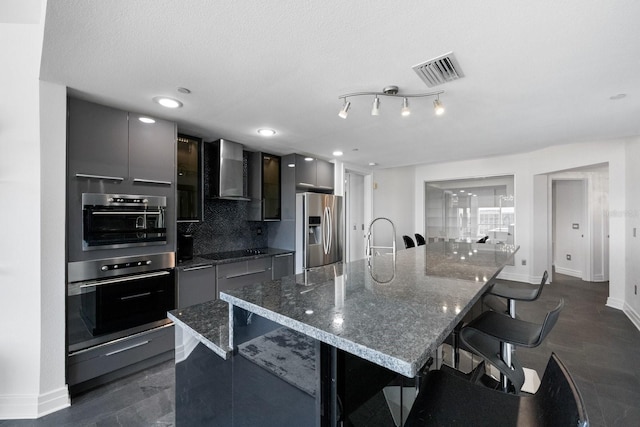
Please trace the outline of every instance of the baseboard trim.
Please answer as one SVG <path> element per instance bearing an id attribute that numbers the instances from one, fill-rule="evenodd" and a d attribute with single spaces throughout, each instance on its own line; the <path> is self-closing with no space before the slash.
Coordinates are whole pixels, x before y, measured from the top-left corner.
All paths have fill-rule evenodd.
<path id="1" fill-rule="evenodd" d="M 620 310 L 624 311 L 625 301 L 610 297 L 608 297 L 606 304 L 606 306 Z"/>
<path id="2" fill-rule="evenodd" d="M 582 272 L 578 270 L 575 270 L 561 267 L 555 266 L 555 272 L 573 277 L 580 278 L 581 280 L 582 276 Z"/>
<path id="3" fill-rule="evenodd" d="M 533 283 L 535 282 L 531 282 L 531 278 L 529 275 L 513 273 L 509 272 L 502 271 L 497 277 L 498 279 L 505 280 L 521 282 L 529 283 Z M 541 275 L 540 277 L 539 281 L 540 279 L 541 281 Z"/>
<path id="4" fill-rule="evenodd" d="M 57 411 L 70 406 L 70 397 L 68 387 L 66 386 L 40 395 L 16 395 L 0 396 L 0 419 L 35 419 Z"/>
<path id="5" fill-rule="evenodd" d="M 638 313 L 630 306 L 625 302 L 624 306 L 623 311 L 631 321 L 636 327 L 639 331 L 640 329 L 640 314 Z"/>

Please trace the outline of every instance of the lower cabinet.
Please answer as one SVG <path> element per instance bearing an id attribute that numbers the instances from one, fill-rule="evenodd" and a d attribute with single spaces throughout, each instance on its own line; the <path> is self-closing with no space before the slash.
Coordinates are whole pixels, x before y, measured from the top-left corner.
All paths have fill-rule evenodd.
<path id="1" fill-rule="evenodd" d="M 216 270 L 215 265 L 204 265 L 185 268 L 179 268 L 177 278 L 177 308 L 182 308 L 212 300 L 217 299 L 216 282 Z"/>
<path id="2" fill-rule="evenodd" d="M 293 275 L 294 273 L 294 253 L 288 253 L 276 255 L 272 257 L 272 276 L 273 280 L 276 280 L 286 276 Z"/>
<path id="3" fill-rule="evenodd" d="M 160 327 L 129 336 L 124 338 L 76 352 L 68 356 L 68 383 L 71 388 L 84 383 L 83 385 L 74 389 L 87 388 L 144 368 L 140 365 L 145 363 L 149 366 L 173 358 L 174 350 L 174 327 L 171 323 Z M 114 377 L 105 379 L 109 374 Z"/>
<path id="4" fill-rule="evenodd" d="M 239 288 L 249 284 L 257 283 L 272 280 L 272 261 L 271 257 L 267 257 L 226 264 L 221 264 L 217 266 L 217 292 Z"/>

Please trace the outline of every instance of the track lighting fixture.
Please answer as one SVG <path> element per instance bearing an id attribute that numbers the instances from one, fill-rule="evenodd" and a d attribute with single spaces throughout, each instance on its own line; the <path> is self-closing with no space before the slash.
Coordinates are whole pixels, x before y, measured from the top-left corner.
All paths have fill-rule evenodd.
<path id="1" fill-rule="evenodd" d="M 384 96 L 391 97 L 396 97 L 403 98 L 403 101 L 401 111 L 402 116 L 408 116 L 412 112 L 410 111 L 408 98 L 431 97 L 438 97 L 433 102 L 435 114 L 441 116 L 444 112 L 444 107 L 439 99 L 439 95 L 445 93 L 442 90 L 428 93 L 404 94 L 398 94 L 398 86 L 386 86 L 382 92 L 362 92 L 340 95 L 338 98 L 343 100 L 343 106 L 338 115 L 342 118 L 346 120 L 351 103 L 346 99 L 350 97 L 365 96 L 374 96 L 371 115 L 376 116 L 380 114 L 380 97 Z"/>
<path id="2" fill-rule="evenodd" d="M 342 110 L 339 112 L 338 116 L 344 119 L 346 119 L 348 114 L 348 111 L 350 107 L 350 102 L 346 100 L 346 98 L 345 97 Z"/>
<path id="3" fill-rule="evenodd" d="M 371 115 L 378 116 L 379 114 L 380 104 L 380 100 L 377 95 L 376 95 L 374 99 Z"/>
<path id="4" fill-rule="evenodd" d="M 401 114 L 402 116 L 406 116 L 410 115 L 410 110 L 408 105 L 408 101 L 406 97 L 404 98 L 403 99 L 403 105 L 401 110 Z"/>
<path id="5" fill-rule="evenodd" d="M 445 110 L 444 107 L 440 101 L 438 96 L 438 98 L 433 102 L 435 114 L 439 116 L 443 114 L 444 114 Z"/>

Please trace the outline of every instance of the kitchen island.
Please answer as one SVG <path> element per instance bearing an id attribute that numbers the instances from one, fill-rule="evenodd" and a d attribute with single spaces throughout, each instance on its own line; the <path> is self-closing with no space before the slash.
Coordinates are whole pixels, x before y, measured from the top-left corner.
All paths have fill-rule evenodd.
<path id="1" fill-rule="evenodd" d="M 198 344 L 176 367 L 176 420 L 179 425 L 334 425 L 339 418 L 346 419 L 383 387 L 398 377 L 412 379 L 490 285 L 491 281 L 512 258 L 517 248 L 512 246 L 455 242 L 441 242 L 397 252 L 397 256 L 385 255 L 347 264 L 330 265 L 278 280 L 264 282 L 221 293 L 222 300 L 198 305 L 169 313 L 175 324 Z"/>

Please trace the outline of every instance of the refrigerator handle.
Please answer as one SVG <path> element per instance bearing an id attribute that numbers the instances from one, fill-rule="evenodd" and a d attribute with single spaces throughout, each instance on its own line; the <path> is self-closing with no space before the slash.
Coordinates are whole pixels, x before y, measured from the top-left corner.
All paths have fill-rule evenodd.
<path id="1" fill-rule="evenodd" d="M 323 251 L 325 255 L 328 253 L 328 236 L 327 228 L 328 226 L 327 207 L 324 207 L 323 213 L 322 224 L 322 228 L 321 226 L 322 233 Z"/>
<path id="2" fill-rule="evenodd" d="M 328 235 L 327 254 L 331 253 L 332 239 L 333 230 L 332 215 L 331 210 L 328 206 L 327 209 L 328 229 Z"/>

